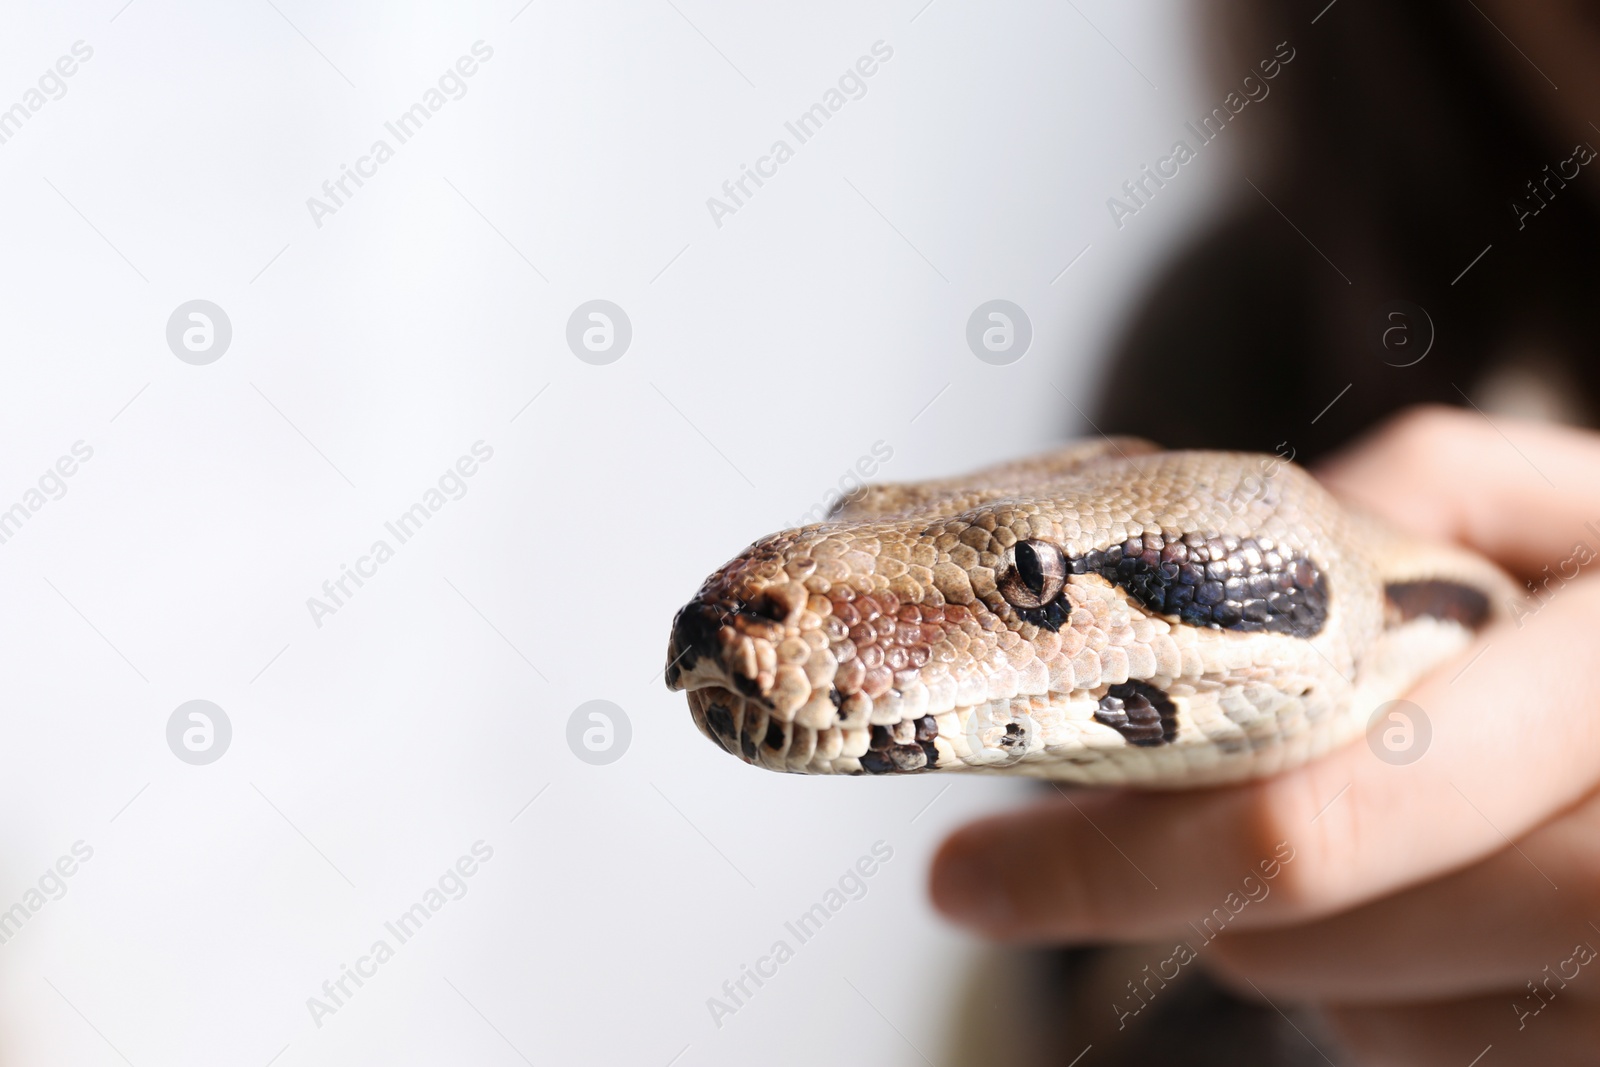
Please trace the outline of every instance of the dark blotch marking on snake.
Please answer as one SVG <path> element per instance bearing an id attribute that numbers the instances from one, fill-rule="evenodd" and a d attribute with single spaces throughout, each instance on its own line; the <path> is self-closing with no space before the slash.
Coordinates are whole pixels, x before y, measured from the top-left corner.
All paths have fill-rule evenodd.
<path id="1" fill-rule="evenodd" d="M 730 743 L 735 735 L 735 727 L 731 710 L 724 704 L 713 702 L 707 707 L 705 715 L 707 724 L 718 741 L 725 749 L 729 749 Z"/>
<path id="2" fill-rule="evenodd" d="M 1097 574 L 1127 592 L 1129 596 L 1154 613 L 1178 617 L 1184 624 L 1248 632 L 1275 632 L 1308 639 L 1321 631 L 1327 619 L 1329 592 L 1326 576 L 1313 560 L 1280 547 L 1271 539 L 1151 532 L 1069 561 L 1072 574 Z"/>
<path id="3" fill-rule="evenodd" d="M 1170 698 L 1162 690 L 1142 682 L 1133 681 L 1110 686 L 1106 695 L 1101 698 L 1094 718 L 1100 723 L 1117 729 L 1129 744 L 1146 747 L 1157 746 L 1172 742 L 1177 736 L 1176 710 Z"/>
<path id="4" fill-rule="evenodd" d="M 931 769 L 937 766 L 937 749 L 933 740 L 938 734 L 937 723 L 933 716 L 925 716 L 908 724 L 902 723 L 892 727 L 879 724 L 870 727 L 869 751 L 860 758 L 862 768 L 871 774 L 906 773 Z M 911 741 L 898 743 L 894 737 L 895 732 L 907 725 L 911 726 Z"/>
<path id="5" fill-rule="evenodd" d="M 938 753 L 934 740 L 938 734 L 937 722 L 933 716 L 925 716 L 915 722 L 915 740 L 924 753 L 926 770 L 937 767 Z"/>
<path id="6" fill-rule="evenodd" d="M 785 741 L 785 734 L 782 724 L 775 719 L 769 722 L 764 742 L 767 747 L 775 751 L 782 749 Z"/>
<path id="7" fill-rule="evenodd" d="M 1398 612 L 1401 622 L 1424 616 L 1455 622 L 1474 630 L 1479 629 L 1488 619 L 1490 612 L 1490 598 L 1479 589 L 1456 581 L 1434 579 L 1391 583 L 1384 586 L 1387 602 Z"/>

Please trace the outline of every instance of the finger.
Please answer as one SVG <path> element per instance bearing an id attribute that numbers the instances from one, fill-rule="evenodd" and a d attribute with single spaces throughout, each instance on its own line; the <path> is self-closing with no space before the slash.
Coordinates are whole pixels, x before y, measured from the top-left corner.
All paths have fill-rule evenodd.
<path id="1" fill-rule="evenodd" d="M 1507 623 L 1486 632 L 1477 659 L 1454 681 L 1442 672 L 1422 682 L 1409 697 L 1434 719 L 1432 746 L 1416 763 L 1392 767 L 1359 742 L 1275 778 L 1224 789 L 1063 799 L 957 830 L 936 855 L 932 877 L 933 902 L 951 917 L 1001 938 L 1062 941 L 1166 935 L 1225 907 L 1229 931 L 1302 922 L 1352 907 L 1483 859 L 1588 794 L 1600 775 L 1600 678 L 1586 668 L 1593 619 L 1600 616 L 1600 580 L 1578 580 L 1521 630 Z M 1279 871 L 1266 898 L 1233 911 L 1244 878 L 1286 844 L 1296 857 Z"/>
<path id="2" fill-rule="evenodd" d="M 1225 935 L 1212 942 L 1202 957 L 1233 989 L 1301 1001 L 1337 1001 L 1345 1004 L 1457 999 L 1533 983 L 1548 992 L 1570 989 L 1575 999 L 1600 999 L 1600 977 L 1576 981 L 1593 964 L 1599 972 L 1600 914 L 1600 796 L 1597 792 L 1573 810 L 1475 866 L 1359 908 L 1311 924 Z"/>
<path id="3" fill-rule="evenodd" d="M 1557 996 L 1540 1007 L 1514 991 L 1467 1000 L 1397 1008 L 1341 1007 L 1327 1010 L 1327 1019 L 1345 1047 L 1363 1067 L 1490 1067 L 1507 1064 L 1537 1064 L 1543 1067 L 1593 1064 L 1600 1041 L 1600 1013 L 1593 1004 Z"/>
<path id="4" fill-rule="evenodd" d="M 1408 531 L 1433 539 L 1464 543 L 1522 575 L 1536 575 L 1571 558 L 1576 541 L 1600 551 L 1600 482 L 1592 474 L 1600 465 L 1600 434 L 1568 428 L 1485 416 L 1476 412 L 1436 407 L 1415 409 L 1390 422 L 1348 450 L 1318 466 L 1316 475 L 1340 496 Z"/>

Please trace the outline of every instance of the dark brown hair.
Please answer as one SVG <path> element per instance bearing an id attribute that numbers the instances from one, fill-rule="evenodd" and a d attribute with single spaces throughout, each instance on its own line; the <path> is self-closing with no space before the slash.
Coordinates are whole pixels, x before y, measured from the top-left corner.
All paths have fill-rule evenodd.
<path id="1" fill-rule="evenodd" d="M 1575 154 L 1569 134 L 1560 134 L 1511 75 L 1517 54 L 1473 5 L 1437 0 L 1339 0 L 1312 23 L 1320 4 L 1285 0 L 1235 0 L 1221 24 L 1218 73 L 1234 77 L 1286 40 L 1296 52 L 1265 99 L 1250 106 L 1221 136 L 1243 138 L 1235 148 L 1244 179 L 1226 216 L 1163 272 L 1137 307 L 1102 381 L 1095 423 L 1105 432 L 1145 435 L 1171 447 L 1224 447 L 1271 451 L 1286 441 L 1301 460 L 1314 458 L 1401 407 L 1420 402 L 1479 403 L 1486 375 L 1505 359 L 1532 361 L 1579 410 L 1600 411 L 1600 195 L 1600 164 L 1563 183 L 1552 168 Z M 1411 349 L 1384 349 L 1380 338 L 1394 320 L 1411 330 Z M 1547 208 L 1520 221 L 1513 202 L 1533 203 L 1530 180 L 1546 193 Z M 1385 318 L 1396 300 L 1424 309 L 1423 317 Z M 1426 358 L 1408 367 L 1427 334 L 1430 319 L 1433 345 Z"/>

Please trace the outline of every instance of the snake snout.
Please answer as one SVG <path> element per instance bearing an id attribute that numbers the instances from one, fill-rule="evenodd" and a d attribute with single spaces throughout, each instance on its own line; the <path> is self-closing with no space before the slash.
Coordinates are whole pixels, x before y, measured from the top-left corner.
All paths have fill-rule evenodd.
<path id="1" fill-rule="evenodd" d="M 724 572 L 714 576 L 674 619 L 665 678 L 670 689 L 694 689 L 709 685 L 731 686 L 751 697 L 767 697 L 777 680 L 775 649 L 788 638 L 797 638 L 808 595 L 801 583 L 764 576 L 743 580 Z"/>
<path id="2" fill-rule="evenodd" d="M 711 605 L 697 600 L 687 605 L 678 612 L 673 624 L 668 653 L 668 664 L 664 678 L 669 688 L 681 688 L 684 674 L 693 670 L 701 659 L 715 659 L 717 654 L 717 635 L 723 623 L 724 613 Z"/>

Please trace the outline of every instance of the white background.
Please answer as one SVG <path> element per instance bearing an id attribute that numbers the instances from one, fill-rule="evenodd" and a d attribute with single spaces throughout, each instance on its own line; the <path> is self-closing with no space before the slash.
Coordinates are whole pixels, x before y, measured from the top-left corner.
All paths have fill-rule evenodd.
<path id="1" fill-rule="evenodd" d="M 1224 147 L 1207 151 L 1121 231 L 1104 202 L 1206 111 L 1192 11 L 1175 0 L 818 2 L 358 3 L 95 1 L 10 4 L 0 14 L 0 109 L 12 105 L 80 39 L 94 55 L 0 150 L 0 510 L 12 506 L 80 439 L 94 455 L 0 550 L 0 909 L 12 906 L 80 839 L 94 855 L 0 950 L 0 1063 L 97 1065 L 922 1063 L 940 1061 L 946 1016 L 973 945 L 934 917 L 924 897 L 928 855 L 953 825 L 1026 798 L 1014 784 L 960 779 L 831 780 L 765 775 L 706 743 L 660 677 L 671 614 L 727 557 L 818 503 L 877 441 L 893 449 L 881 478 L 942 475 L 1063 440 L 1091 402 L 1095 364 L 1150 273 L 1231 186 Z M 719 1030 L 705 1004 L 880 839 L 895 856 L 830 924 Z M 894 58 L 734 216 L 715 226 L 705 203 L 881 39 Z M 480 39 L 494 57 L 320 229 L 305 204 Z M 453 900 L 319 1028 L 306 1005 L 480 838 L 495 852 Z M 307 604 L 480 439 L 494 458 L 335 614 L 314 625 Z M 1036 332 L 1027 357 L 1003 369 L 978 362 L 963 340 L 968 314 L 996 296 L 1024 306 Z M 632 319 L 633 345 L 608 367 L 580 363 L 563 339 L 569 314 L 591 298 L 615 300 Z M 232 320 L 232 347 L 207 367 L 180 362 L 164 338 L 172 310 L 195 297 L 217 302 Z M 591 698 L 625 708 L 633 741 L 618 763 L 590 767 L 567 748 L 567 717 Z M 218 763 L 191 767 L 167 748 L 167 718 L 192 698 L 224 707 L 234 738 Z"/>

